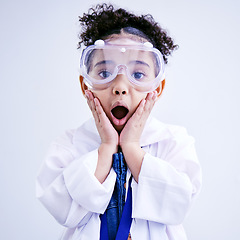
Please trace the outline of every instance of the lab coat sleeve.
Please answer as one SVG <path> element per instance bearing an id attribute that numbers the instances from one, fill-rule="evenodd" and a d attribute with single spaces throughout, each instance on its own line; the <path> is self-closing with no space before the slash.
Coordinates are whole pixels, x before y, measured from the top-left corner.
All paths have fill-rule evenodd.
<path id="1" fill-rule="evenodd" d="M 98 157 L 98 151 L 97 149 L 76 158 L 74 156 L 68 147 L 54 143 L 52 146 L 40 171 L 37 178 L 37 186 L 36 188 L 37 196 L 42 203 L 55 218 L 59 223 L 67 227 L 71 228 L 85 224 L 94 213 L 98 213 L 100 214 L 104 212 L 110 200 L 114 187 L 116 177 L 115 172 L 111 170 L 107 178 L 103 184 L 98 181 L 94 175 L 95 170 Z"/>
<path id="2" fill-rule="evenodd" d="M 133 191 L 133 218 L 143 219 L 158 222 L 164 224 L 176 225 L 182 223 L 190 207 L 192 200 L 199 192 L 201 185 L 201 169 L 198 162 L 195 151 L 193 138 L 187 135 L 183 128 L 179 132 L 175 133 L 174 138 L 171 140 L 166 141 L 164 149 L 168 149 L 166 154 L 162 154 L 163 148 L 161 147 L 164 143 L 155 143 L 152 147 L 157 154 L 161 156 L 154 156 L 149 153 L 146 153 L 142 165 L 138 182 L 133 181 L 132 185 Z"/>

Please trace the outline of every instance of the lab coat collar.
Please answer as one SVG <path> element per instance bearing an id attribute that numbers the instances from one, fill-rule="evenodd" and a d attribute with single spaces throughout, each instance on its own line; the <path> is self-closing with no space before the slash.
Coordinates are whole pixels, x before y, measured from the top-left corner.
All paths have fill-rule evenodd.
<path id="1" fill-rule="evenodd" d="M 140 144 L 142 147 L 145 146 L 158 142 L 161 140 L 165 139 L 169 134 L 165 124 L 161 122 L 155 118 L 151 116 L 150 115 L 146 123 L 140 140 Z"/>

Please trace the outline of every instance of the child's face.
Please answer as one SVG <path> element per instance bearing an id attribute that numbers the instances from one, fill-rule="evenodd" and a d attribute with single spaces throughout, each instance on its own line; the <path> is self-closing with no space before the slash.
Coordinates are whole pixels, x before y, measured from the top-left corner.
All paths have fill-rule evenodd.
<path id="1" fill-rule="evenodd" d="M 108 87 L 104 89 L 100 90 L 91 90 L 94 96 L 98 98 L 100 101 L 104 111 L 111 122 L 115 129 L 119 132 L 121 131 L 128 120 L 135 112 L 141 100 L 146 98 L 147 93 L 139 91 L 135 88 L 133 86 L 130 82 L 126 74 L 118 74 Z M 123 39 L 121 35 L 115 36 L 115 37 L 110 40 L 112 44 L 133 44 L 133 41 L 129 38 L 124 37 Z M 157 88 L 156 90 L 159 94 L 161 88 Z M 82 87 L 86 89 L 86 85 Z M 116 61 L 118 59 L 116 56 Z M 154 71 L 152 74 L 154 75 Z"/>
<path id="2" fill-rule="evenodd" d="M 147 94 L 142 92 L 137 91 L 129 82 L 126 76 L 122 74 L 117 76 L 110 86 L 107 89 L 95 91 L 93 89 L 92 91 L 95 97 L 99 99 L 104 110 L 107 116 L 117 131 L 121 131 L 125 124 L 135 111 L 139 104 L 141 100 L 145 98 Z"/>

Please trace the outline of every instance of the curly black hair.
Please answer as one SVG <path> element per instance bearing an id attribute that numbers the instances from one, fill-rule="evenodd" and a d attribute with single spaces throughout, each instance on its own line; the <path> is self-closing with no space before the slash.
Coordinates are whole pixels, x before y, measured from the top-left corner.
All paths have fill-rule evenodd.
<path id="1" fill-rule="evenodd" d="M 96 40 L 100 39 L 104 39 L 111 35 L 115 33 L 119 34 L 122 29 L 124 32 L 139 36 L 151 42 L 155 48 L 159 49 L 163 56 L 165 63 L 169 62 L 168 61 L 166 56 L 170 55 L 172 51 L 179 47 L 175 45 L 172 39 L 167 35 L 166 31 L 159 26 L 159 25 L 150 14 L 138 16 L 127 11 L 121 8 L 115 9 L 113 5 L 111 4 L 108 5 L 104 3 L 105 4 L 99 4 L 89 9 L 88 13 L 83 14 L 83 16 L 78 18 L 82 27 L 81 32 L 79 35 L 80 40 L 79 47 L 80 47 L 82 43 L 86 46 L 92 45 Z"/>

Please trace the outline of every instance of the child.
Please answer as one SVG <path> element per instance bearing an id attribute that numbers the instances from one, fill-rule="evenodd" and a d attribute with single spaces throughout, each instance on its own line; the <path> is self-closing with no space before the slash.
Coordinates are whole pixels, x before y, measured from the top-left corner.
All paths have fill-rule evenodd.
<path id="1" fill-rule="evenodd" d="M 137 240 L 185 240 L 186 236 L 181 225 L 191 205 L 193 198 L 199 193 L 201 182 L 201 172 L 194 148 L 194 141 L 192 137 L 188 136 L 184 128 L 163 124 L 149 115 L 155 103 L 159 98 L 165 85 L 164 72 L 164 66 L 167 62 L 167 56 L 177 47 L 166 33 L 153 19 L 150 15 L 142 16 L 137 16 L 122 9 L 116 9 L 111 5 L 102 4 L 92 9 L 80 19 L 82 27 L 81 42 L 87 47 L 83 51 L 80 64 L 81 68 L 80 82 L 82 90 L 94 118 L 89 120 L 77 129 L 69 131 L 53 143 L 37 178 L 37 196 L 44 205 L 60 224 L 66 227 L 66 231 L 61 239 L 66 240 L 130 239 Z"/>

